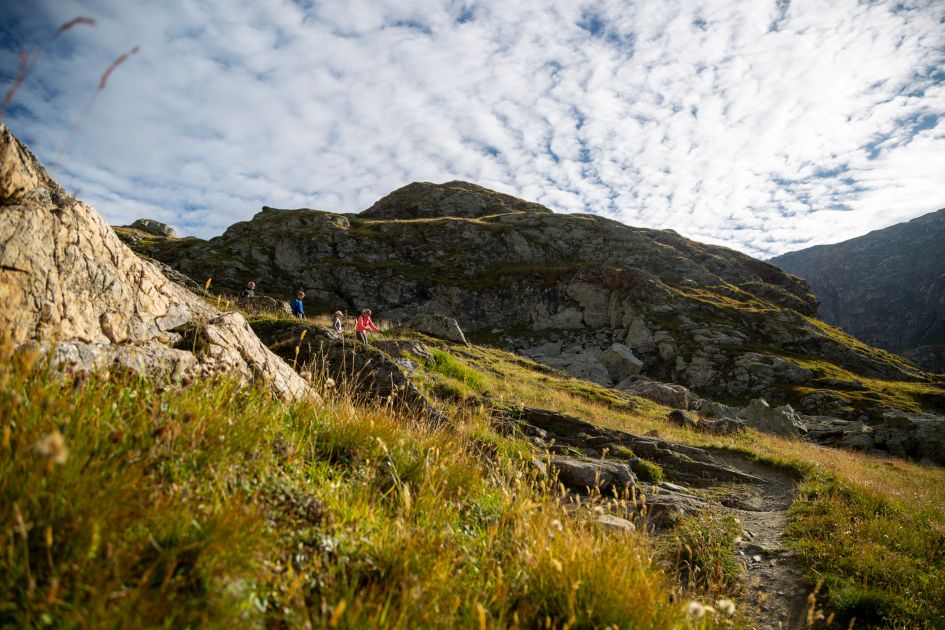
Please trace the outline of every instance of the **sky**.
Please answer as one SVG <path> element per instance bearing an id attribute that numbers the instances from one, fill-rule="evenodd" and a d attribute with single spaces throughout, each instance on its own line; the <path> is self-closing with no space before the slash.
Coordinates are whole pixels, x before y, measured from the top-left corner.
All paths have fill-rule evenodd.
<path id="1" fill-rule="evenodd" d="M 14 95 L 3 121 L 48 165 L 54 177 L 116 225 L 146 216 L 170 224 L 182 234 L 211 238 L 264 206 L 358 212 L 408 182 L 465 180 L 546 205 L 557 212 L 590 212 L 636 226 L 671 229 L 699 241 L 725 245 L 761 258 L 856 236 L 945 207 L 945 0 L 703 0 L 518 0 L 33 0 L 0 6 L 0 78 L 5 92 L 12 83 L 21 52 L 35 53 L 62 24 L 80 15 L 96 19 L 96 25 L 77 24 L 46 46 Z M 103 72 L 119 55 L 137 46 L 140 50 L 112 71 L 102 92 L 95 91 Z"/>

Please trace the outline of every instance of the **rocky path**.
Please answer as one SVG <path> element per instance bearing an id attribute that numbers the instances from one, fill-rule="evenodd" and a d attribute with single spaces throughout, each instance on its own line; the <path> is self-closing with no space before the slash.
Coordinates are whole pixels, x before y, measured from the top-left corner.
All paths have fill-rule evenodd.
<path id="1" fill-rule="evenodd" d="M 787 511 L 793 502 L 796 480 L 791 474 L 777 467 L 757 462 L 729 451 L 713 451 L 712 455 L 719 462 L 758 478 L 763 479 L 764 483 L 726 484 L 726 494 L 720 500 L 721 504 L 732 511 L 738 519 L 743 530 L 737 553 L 744 575 L 744 593 L 740 598 L 746 610 L 746 622 L 749 628 L 767 629 L 772 628 L 794 629 L 807 627 L 808 595 L 813 588 L 805 579 L 797 560 L 784 544 L 784 534 L 787 524 Z"/>
<path id="2" fill-rule="evenodd" d="M 696 516 L 706 511 L 727 511 L 737 518 L 742 530 L 736 553 L 743 570 L 743 588 L 736 600 L 747 628 L 793 630 L 807 627 L 808 595 L 813 588 L 805 579 L 796 557 L 786 548 L 784 540 L 788 511 L 795 496 L 796 478 L 787 470 L 755 461 L 732 451 L 700 449 L 666 441 L 656 436 L 641 436 L 602 428 L 573 417 L 545 410 L 525 408 L 511 416 L 501 416 L 500 422 L 517 424 L 535 444 L 552 451 L 549 462 L 564 485 L 578 493 L 595 483 L 604 495 L 612 485 L 620 487 L 629 482 L 635 483 L 646 496 L 652 522 L 658 527 L 664 526 L 662 516 L 673 513 Z M 635 480 L 628 464 L 605 456 L 617 446 L 630 448 L 637 455 L 660 464 L 671 483 L 645 484 Z"/>

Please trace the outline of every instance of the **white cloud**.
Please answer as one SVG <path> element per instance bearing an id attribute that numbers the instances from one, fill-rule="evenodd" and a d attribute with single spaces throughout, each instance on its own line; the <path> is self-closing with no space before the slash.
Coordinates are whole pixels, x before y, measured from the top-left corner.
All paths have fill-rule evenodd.
<path id="1" fill-rule="evenodd" d="M 75 27 L 49 49 L 18 93 L 7 121 L 47 162 L 57 161 L 54 174 L 113 222 L 122 224 L 144 215 L 171 223 L 184 232 L 210 237 L 267 205 L 356 212 L 409 181 L 465 179 L 541 202 L 561 212 L 591 211 L 634 225 L 675 229 L 687 236 L 765 256 L 812 244 L 841 240 L 945 206 L 941 174 L 945 169 L 945 5 L 934 0 L 905 2 L 713 0 L 703 1 L 511 2 L 366 0 L 232 2 L 220 0 L 127 3 L 116 0 L 52 0 L 8 11 L 1 67 L 13 68 L 19 49 L 33 49 L 58 25 L 79 14 L 99 19 L 96 28 Z M 115 72 L 64 157 L 57 154 L 107 63 L 136 44 L 142 51 Z"/>

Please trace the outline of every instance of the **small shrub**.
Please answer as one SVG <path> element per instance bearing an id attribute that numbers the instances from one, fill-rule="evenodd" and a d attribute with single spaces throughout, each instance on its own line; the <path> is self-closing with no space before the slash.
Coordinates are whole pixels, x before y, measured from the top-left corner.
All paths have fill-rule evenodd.
<path id="1" fill-rule="evenodd" d="M 633 472 L 640 480 L 651 483 L 657 483 L 665 480 L 665 475 L 662 467 L 655 463 L 641 458 L 634 458 L 629 461 L 630 468 Z"/>

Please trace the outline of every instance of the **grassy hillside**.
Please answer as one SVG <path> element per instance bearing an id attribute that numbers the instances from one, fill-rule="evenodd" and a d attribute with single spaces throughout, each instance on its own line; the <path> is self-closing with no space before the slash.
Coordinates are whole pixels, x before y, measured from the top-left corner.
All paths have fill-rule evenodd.
<path id="1" fill-rule="evenodd" d="M 454 345 L 393 329 L 387 336 L 424 342 L 433 359 L 418 358 L 417 385 L 452 416 L 451 428 L 431 428 L 390 404 L 358 402 L 345 387 L 312 377 L 325 399 L 324 407 L 281 403 L 226 379 L 194 383 L 178 391 L 128 375 L 60 376 L 48 373 L 40 356 L 4 356 L 0 364 L 0 523 L 0 626 L 253 627 L 395 626 L 532 627 L 604 626 L 670 628 L 742 624 L 742 611 L 692 616 L 689 602 L 741 596 L 731 543 L 737 531 L 724 513 L 707 514 L 657 534 L 648 534 L 641 519 L 635 532 L 604 529 L 593 521 L 616 504 L 592 495 L 577 503 L 537 472 L 532 460 L 542 456 L 527 440 L 495 432 L 483 400 L 559 410 L 602 426 L 641 433 L 655 429 L 666 439 L 739 451 L 795 470 L 801 479 L 789 533 L 813 583 L 822 582 L 819 598 L 845 623 L 935 627 L 945 625 L 945 470 L 829 449 L 752 432 L 733 436 L 703 434 L 669 424 L 660 405 L 560 375 L 511 353 L 484 347 Z"/>

